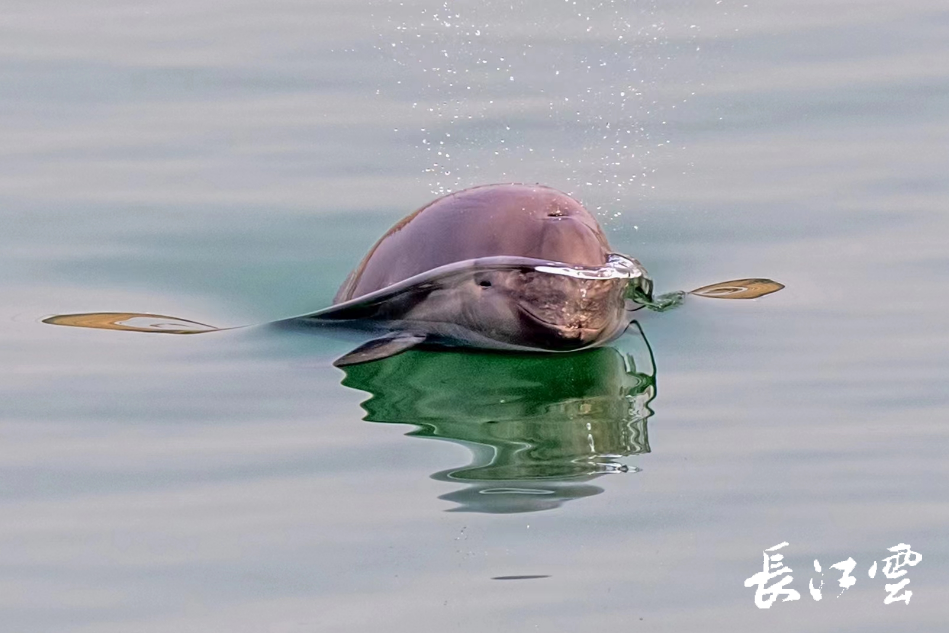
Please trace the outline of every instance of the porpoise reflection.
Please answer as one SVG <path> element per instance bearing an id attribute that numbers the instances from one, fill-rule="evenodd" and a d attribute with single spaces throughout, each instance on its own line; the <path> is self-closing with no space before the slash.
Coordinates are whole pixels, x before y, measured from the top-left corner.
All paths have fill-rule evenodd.
<path id="1" fill-rule="evenodd" d="M 660 311 L 679 305 L 686 293 L 678 292 L 654 296 L 652 278 L 635 258 L 613 252 L 595 218 L 579 202 L 562 192 L 540 185 L 504 184 L 477 187 L 443 196 L 402 219 L 375 244 L 341 286 L 331 307 L 309 314 L 276 322 L 284 326 L 360 330 L 370 339 L 333 363 L 341 367 L 383 359 L 415 347 L 483 349 L 512 352 L 572 352 L 605 346 L 624 334 L 636 310 L 645 307 Z M 144 332 L 187 334 L 217 330 L 211 326 L 159 315 L 123 313 L 57 315 L 43 320 L 49 324 Z M 782 285 L 767 279 L 742 279 L 696 289 L 692 295 L 749 300 L 782 289 Z"/>
<path id="2" fill-rule="evenodd" d="M 618 348 L 606 347 L 573 354 L 548 355 L 524 354 L 411 352 L 374 363 L 347 366 L 343 385 L 372 394 L 362 405 L 366 421 L 412 425 L 418 428 L 407 435 L 458 442 L 474 453 L 470 464 L 431 475 L 436 479 L 465 485 L 460 489 L 440 497 L 458 504 L 453 510 L 495 513 L 529 512 L 556 508 L 568 500 L 599 494 L 603 489 L 588 482 L 602 475 L 637 470 L 623 463 L 623 458 L 650 452 L 646 423 L 651 413 L 649 404 L 655 396 L 655 371 L 651 351 L 641 330 L 635 324 Z"/>

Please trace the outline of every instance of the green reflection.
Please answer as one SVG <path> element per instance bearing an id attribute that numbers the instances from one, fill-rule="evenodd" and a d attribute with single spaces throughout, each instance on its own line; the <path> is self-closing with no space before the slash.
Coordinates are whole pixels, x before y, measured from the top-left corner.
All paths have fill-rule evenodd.
<path id="1" fill-rule="evenodd" d="M 468 487 L 441 497 L 461 504 L 460 510 L 491 512 L 522 512 L 555 508 L 568 499 L 598 494 L 602 489 L 584 482 L 603 474 L 628 471 L 619 458 L 649 452 L 646 422 L 651 413 L 648 405 L 655 395 L 655 371 L 648 343 L 636 323 L 620 341 L 621 349 L 610 347 L 576 353 L 526 355 L 413 351 L 376 362 L 347 367 L 343 385 L 372 394 L 362 405 L 366 421 L 415 425 L 419 428 L 408 435 L 442 439 L 461 443 L 473 450 L 472 464 L 432 475 L 435 479 L 467 483 Z"/>

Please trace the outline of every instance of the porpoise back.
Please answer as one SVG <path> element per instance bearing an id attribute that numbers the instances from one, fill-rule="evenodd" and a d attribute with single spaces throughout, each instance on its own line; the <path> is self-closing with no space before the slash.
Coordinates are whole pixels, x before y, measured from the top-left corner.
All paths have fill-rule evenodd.
<path id="1" fill-rule="evenodd" d="M 404 218 L 383 235 L 341 286 L 334 300 L 334 304 L 345 302 L 446 264 L 492 256 L 512 256 L 554 261 L 589 267 L 604 266 L 611 251 L 607 240 L 595 219 L 578 201 L 559 191 L 542 185 L 500 184 L 476 187 L 441 197 Z"/>

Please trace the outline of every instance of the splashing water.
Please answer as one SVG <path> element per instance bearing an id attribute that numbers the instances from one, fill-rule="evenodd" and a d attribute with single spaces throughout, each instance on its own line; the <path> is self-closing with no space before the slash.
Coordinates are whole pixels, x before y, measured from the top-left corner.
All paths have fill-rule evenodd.
<path id="1" fill-rule="evenodd" d="M 640 291 L 634 290 L 631 297 L 635 302 L 640 304 L 653 311 L 662 312 L 673 309 L 682 304 L 687 293 L 683 291 L 676 291 L 667 293 L 653 297 L 646 296 Z"/>

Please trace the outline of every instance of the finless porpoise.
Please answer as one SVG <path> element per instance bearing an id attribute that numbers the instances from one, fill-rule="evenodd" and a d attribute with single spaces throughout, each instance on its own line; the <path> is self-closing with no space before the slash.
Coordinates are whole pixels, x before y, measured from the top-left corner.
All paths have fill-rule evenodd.
<path id="1" fill-rule="evenodd" d="M 637 259 L 613 252 L 597 221 L 575 198 L 543 185 L 497 184 L 471 188 L 438 198 L 398 222 L 377 241 L 339 289 L 331 306 L 317 312 L 276 322 L 281 324 L 359 329 L 379 334 L 333 363 L 343 366 L 383 359 L 416 346 L 469 348 L 529 352 L 568 352 L 603 346 L 624 333 L 635 311 L 644 306 L 661 310 L 678 303 L 684 292 L 654 298 L 652 280 Z M 183 334 L 213 331 L 217 328 L 171 317 L 126 313 L 97 313 L 49 317 L 43 321 L 54 324 Z M 767 279 L 744 279 L 706 286 L 692 292 L 699 296 L 750 299 L 783 289 L 782 285 Z"/>

